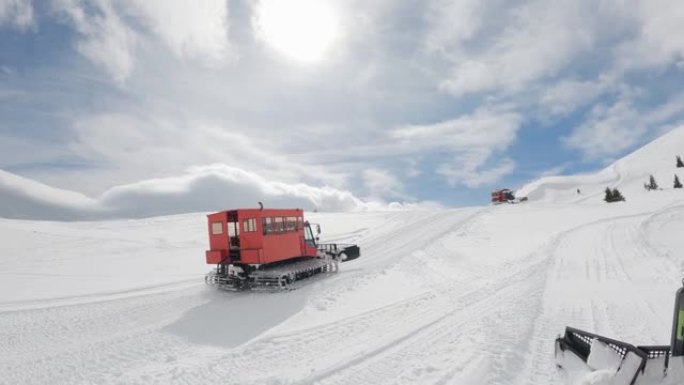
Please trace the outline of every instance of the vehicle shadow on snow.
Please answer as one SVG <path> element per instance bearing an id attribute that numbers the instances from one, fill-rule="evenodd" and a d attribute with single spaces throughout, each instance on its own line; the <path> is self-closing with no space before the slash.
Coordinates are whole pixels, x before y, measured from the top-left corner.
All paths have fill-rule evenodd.
<path id="1" fill-rule="evenodd" d="M 165 327 L 164 331 L 184 338 L 195 344 L 218 346 L 228 348 L 236 347 L 249 341 L 281 323 L 302 309 L 308 297 L 308 288 L 301 288 L 294 291 L 278 293 L 236 293 L 208 290 L 202 294 L 208 298 L 208 302 L 189 310 L 177 321 Z"/>

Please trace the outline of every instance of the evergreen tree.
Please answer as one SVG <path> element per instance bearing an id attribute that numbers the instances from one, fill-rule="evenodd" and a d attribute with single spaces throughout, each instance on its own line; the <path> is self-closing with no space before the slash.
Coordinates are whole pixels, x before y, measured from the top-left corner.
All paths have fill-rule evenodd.
<path id="1" fill-rule="evenodd" d="M 684 168 L 684 163 L 681 158 L 680 156 L 676 156 L 677 161 L 676 166 L 678 168 Z"/>
<path id="2" fill-rule="evenodd" d="M 612 194 L 613 202 L 620 201 L 625 201 L 625 199 L 616 187 L 614 190 L 613 188 Z"/>
<path id="3" fill-rule="evenodd" d="M 674 182 L 674 188 L 682 188 L 683 186 L 679 179 L 677 175 L 675 175 Z"/>
<path id="4" fill-rule="evenodd" d="M 608 186 L 605 191 L 605 196 L 604 200 L 607 202 L 613 202 L 613 193 L 612 191 Z"/>
<path id="5" fill-rule="evenodd" d="M 650 175 L 649 181 L 648 186 L 647 184 L 649 190 L 657 190 L 659 187 L 653 175 Z"/>

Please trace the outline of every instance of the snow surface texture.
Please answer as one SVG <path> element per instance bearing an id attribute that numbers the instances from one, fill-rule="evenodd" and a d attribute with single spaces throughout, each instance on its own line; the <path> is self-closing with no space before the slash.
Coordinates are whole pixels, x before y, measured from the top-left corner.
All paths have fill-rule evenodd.
<path id="1" fill-rule="evenodd" d="M 643 191 L 640 168 L 650 161 L 655 175 L 674 172 L 674 157 L 661 147 L 671 143 L 655 141 L 652 154 L 644 149 L 618 162 L 620 173 L 614 184 L 622 189 L 628 202 L 602 203 L 598 182 L 593 197 L 567 198 L 577 186 L 539 183 L 527 190 L 541 198 L 522 204 L 457 209 L 342 213 L 307 213 L 307 218 L 323 227 L 323 241 L 354 242 L 361 246 L 362 258 L 341 265 L 339 273 L 316 279 L 292 293 L 218 293 L 203 286 L 207 241 L 205 213 L 127 220 L 88 222 L 51 222 L 0 219 L 0 384 L 467 384 L 618 384 L 621 379 L 613 370 L 592 371 L 578 362 L 568 371 L 558 371 L 554 359 L 554 339 L 569 325 L 637 345 L 669 344 L 674 296 L 684 274 L 684 190 Z M 684 360 L 674 360 L 666 378 L 656 362 L 649 364 L 640 384 L 684 384 Z M 684 138 L 671 135 L 669 140 L 680 140 L 677 146 L 684 149 Z M 660 156 L 673 158 L 660 165 Z M 77 206 L 82 197 L 71 196 Z M 581 186 L 592 186 L 591 178 Z"/>
<path id="2" fill-rule="evenodd" d="M 651 199 L 628 205 L 568 205 L 530 204 L 454 210 L 327 214 L 310 214 L 310 220 L 321 223 L 327 241 L 359 242 L 363 258 L 342 265 L 340 273 L 314 280 L 297 291 L 275 294 L 214 292 L 203 285 L 206 226 L 203 214 L 133 220 L 69 223 L 1 220 L 0 291 L 0 384 L 179 384 L 192 383 L 253 384 L 564 384 L 568 378 L 554 366 L 553 341 L 567 324 L 638 344 L 668 343 L 673 296 L 684 270 L 677 235 L 684 233 L 684 200 L 663 207 Z"/>

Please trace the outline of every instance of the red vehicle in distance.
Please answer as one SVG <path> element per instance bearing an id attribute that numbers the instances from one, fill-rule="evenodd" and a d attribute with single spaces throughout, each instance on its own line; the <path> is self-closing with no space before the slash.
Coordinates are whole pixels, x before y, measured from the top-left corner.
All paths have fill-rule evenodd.
<path id="1" fill-rule="evenodd" d="M 493 204 L 508 203 L 518 203 L 527 201 L 527 197 L 520 198 L 516 198 L 512 190 L 508 189 L 499 189 L 491 192 L 491 201 Z"/>

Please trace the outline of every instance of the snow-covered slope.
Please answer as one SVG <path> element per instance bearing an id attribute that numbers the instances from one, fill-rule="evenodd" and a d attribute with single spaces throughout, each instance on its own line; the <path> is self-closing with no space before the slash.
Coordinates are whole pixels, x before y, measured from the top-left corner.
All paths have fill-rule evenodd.
<path id="1" fill-rule="evenodd" d="M 568 324 L 639 344 L 661 344 L 669 342 L 672 296 L 684 274 L 684 259 L 679 252 L 684 224 L 684 202 L 663 205 L 654 200 L 649 202 L 597 206 L 536 203 L 454 210 L 311 214 L 309 219 L 321 223 L 327 240 L 357 242 L 362 248 L 362 258 L 342 265 L 339 273 L 316 280 L 295 291 L 277 294 L 213 292 L 203 285 L 206 228 L 203 214 L 103 222 L 45 222 L 1 220 L 0 230 L 0 384 L 209 384 L 564 384 L 566 380 L 553 363 L 553 340 Z"/>
<path id="2" fill-rule="evenodd" d="M 674 129 L 641 148 L 619 160 L 595 174 L 545 177 L 530 183 L 517 191 L 517 196 L 526 196 L 531 200 L 553 202 L 584 202 L 593 203 L 601 201 L 606 187 L 618 188 L 628 200 L 632 198 L 640 199 L 649 193 L 643 189 L 643 184 L 649 181 L 649 175 L 654 175 L 660 187 L 667 191 L 673 188 L 674 175 L 679 175 L 680 179 L 684 178 L 684 168 L 676 168 L 676 156 L 684 156 L 684 125 Z M 579 187 L 581 194 L 576 194 Z"/>
<path id="3" fill-rule="evenodd" d="M 307 213 L 308 218 L 324 227 L 323 241 L 359 243 L 363 257 L 341 265 L 340 272 L 311 280 L 299 290 L 275 294 L 214 292 L 204 286 L 206 234 L 205 213 L 126 220 L 87 222 L 55 222 L 0 219 L 0 384 L 455 384 L 574 384 L 615 385 L 613 372 L 576 372 L 570 378 L 554 366 L 554 339 L 569 325 L 639 345 L 667 344 L 670 340 L 673 298 L 684 274 L 684 191 L 670 189 L 648 193 L 642 190 L 643 178 L 652 172 L 665 187 L 665 176 L 674 172 L 674 156 L 684 134 L 680 128 L 595 175 L 544 179 L 529 186 L 530 201 L 524 204 L 448 209 L 329 213 Z M 675 369 L 665 378 L 660 370 L 650 370 L 642 384 L 674 385 L 684 383 L 684 358 L 671 364 Z M 605 182 L 621 188 L 628 201 L 609 205 L 601 201 Z M 77 195 L 70 204 L 91 204 Z M 575 188 L 582 187 L 582 197 L 575 196 Z"/>

